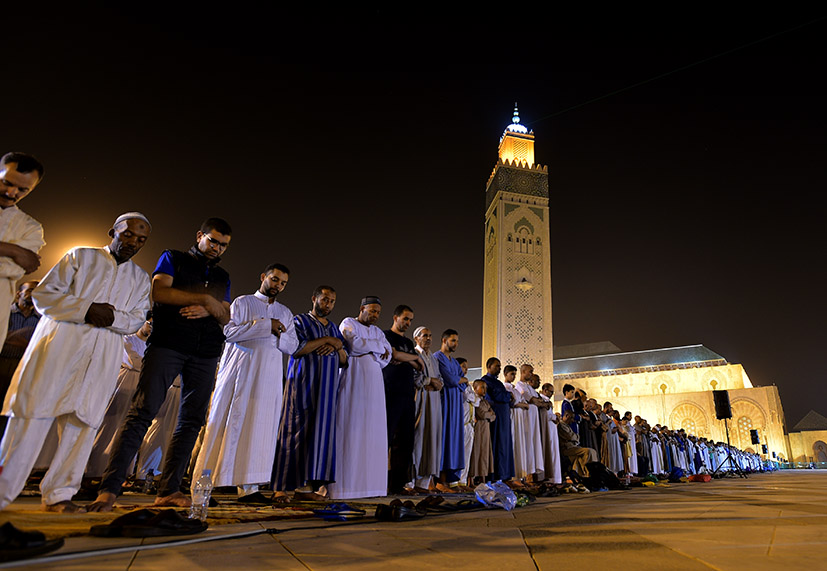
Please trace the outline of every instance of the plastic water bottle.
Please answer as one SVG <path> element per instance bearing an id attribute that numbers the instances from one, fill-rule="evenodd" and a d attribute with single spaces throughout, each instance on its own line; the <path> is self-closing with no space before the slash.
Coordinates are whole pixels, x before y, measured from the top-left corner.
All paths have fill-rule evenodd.
<path id="1" fill-rule="evenodd" d="M 143 493 L 148 495 L 154 493 L 154 471 L 152 468 L 148 468 L 145 475 L 143 489 Z"/>
<path id="2" fill-rule="evenodd" d="M 193 484 L 191 492 L 192 499 L 192 503 L 190 511 L 190 518 L 206 521 L 208 508 L 212 489 L 211 470 L 204 469 L 199 479 Z"/>

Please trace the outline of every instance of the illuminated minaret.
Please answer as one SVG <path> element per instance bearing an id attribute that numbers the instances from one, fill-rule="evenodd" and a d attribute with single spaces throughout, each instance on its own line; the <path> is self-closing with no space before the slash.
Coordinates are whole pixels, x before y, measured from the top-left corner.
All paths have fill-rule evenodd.
<path id="1" fill-rule="evenodd" d="M 516 104 L 512 122 L 504 131 L 499 143 L 499 158 L 487 183 L 486 192 L 482 365 L 492 356 L 500 357 L 502 365 L 531 363 L 544 382 L 552 382 L 553 368 L 552 345 L 551 268 L 548 168 L 534 163 L 534 133 L 521 124 Z"/>

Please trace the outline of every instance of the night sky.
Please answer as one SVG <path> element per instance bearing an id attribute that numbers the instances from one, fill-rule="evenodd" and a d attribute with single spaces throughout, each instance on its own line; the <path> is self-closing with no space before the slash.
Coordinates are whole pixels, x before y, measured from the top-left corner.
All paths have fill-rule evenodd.
<path id="1" fill-rule="evenodd" d="M 361 296 L 380 295 L 387 311 L 380 324 L 388 328 L 392 307 L 403 302 L 415 308 L 415 326 L 460 330 L 460 354 L 479 365 L 482 296 L 484 189 L 497 158 L 497 144 L 517 101 L 523 122 L 536 133 L 536 161 L 549 166 L 555 345 L 609 340 L 628 351 L 700 343 L 744 367 L 755 385 L 778 384 L 790 429 L 811 408 L 827 415 L 827 390 L 822 368 L 825 310 L 824 192 L 827 187 L 827 97 L 824 75 L 827 20 L 817 14 L 603 16 L 599 21 L 539 13 L 503 18 L 497 26 L 475 27 L 459 20 L 434 26 L 430 15 L 371 12 L 320 22 L 313 16 L 234 11 L 230 14 L 172 14 L 150 6 L 139 13 L 4 14 L 1 150 L 31 151 L 46 164 L 47 178 L 20 206 L 44 224 L 47 242 L 39 277 L 72 245 L 105 245 L 110 222 L 122 211 L 141 210 L 153 221 L 154 233 L 136 261 L 150 272 L 163 248 L 188 249 L 203 218 L 225 217 L 235 230 L 223 263 L 233 278 L 233 296 L 253 292 L 263 266 L 277 260 L 291 267 L 291 281 L 279 300 L 296 312 L 307 311 L 312 288 L 324 282 L 338 289 L 335 321 L 356 314 Z"/>

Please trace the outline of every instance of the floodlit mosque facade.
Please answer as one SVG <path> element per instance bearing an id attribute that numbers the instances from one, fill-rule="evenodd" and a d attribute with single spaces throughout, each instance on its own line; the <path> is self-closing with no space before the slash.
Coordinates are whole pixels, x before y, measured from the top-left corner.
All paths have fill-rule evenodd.
<path id="1" fill-rule="evenodd" d="M 482 364 L 491 356 L 497 355 L 504 364 L 531 363 L 542 379 L 554 379 L 556 398 L 560 399 L 562 386 L 567 383 L 583 389 L 600 403 L 610 401 L 621 414 L 627 410 L 646 419 L 650 425 L 660 424 L 719 441 L 726 441 L 724 422 L 716 419 L 712 390 L 728 390 L 733 417 L 729 422 L 730 442 L 739 448 L 762 453 L 762 443 L 768 447 L 767 459 L 790 457 L 784 415 L 778 391 L 775 386 L 754 387 L 742 365 L 730 363 L 722 356 L 701 345 L 626 352 L 608 342 L 566 347 L 552 347 L 551 263 L 548 167 L 536 164 L 534 158 L 534 134 L 522 125 L 515 104 L 514 117 L 500 139 L 497 162 L 486 186 Z M 752 445 L 750 433 L 754 428 L 758 433 L 760 444 Z"/>

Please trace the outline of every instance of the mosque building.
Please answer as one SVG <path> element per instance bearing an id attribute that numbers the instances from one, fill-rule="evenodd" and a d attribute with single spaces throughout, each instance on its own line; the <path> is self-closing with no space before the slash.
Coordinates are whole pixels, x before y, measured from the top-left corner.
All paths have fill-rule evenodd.
<path id="1" fill-rule="evenodd" d="M 790 443 L 786 436 L 784 415 L 777 386 L 754 386 L 742 365 L 730 363 L 722 356 L 701 345 L 625 352 L 609 342 L 567 347 L 552 347 L 551 260 L 548 167 L 534 163 L 534 133 L 522 125 L 516 105 L 511 123 L 507 126 L 499 142 L 498 159 L 486 185 L 485 218 L 482 365 L 489 356 L 498 356 L 503 364 L 532 363 L 542 379 L 554 379 L 556 398 L 561 398 L 562 386 L 567 383 L 583 389 L 600 403 L 610 401 L 621 414 L 627 410 L 646 419 L 650 425 L 660 424 L 719 441 L 727 441 L 724 421 L 716 419 L 713 391 L 728 390 L 732 413 L 728 425 L 731 443 L 739 448 L 760 453 L 766 444 L 765 458 L 790 458 Z M 757 431 L 759 443 L 753 445 L 751 431 Z"/>

